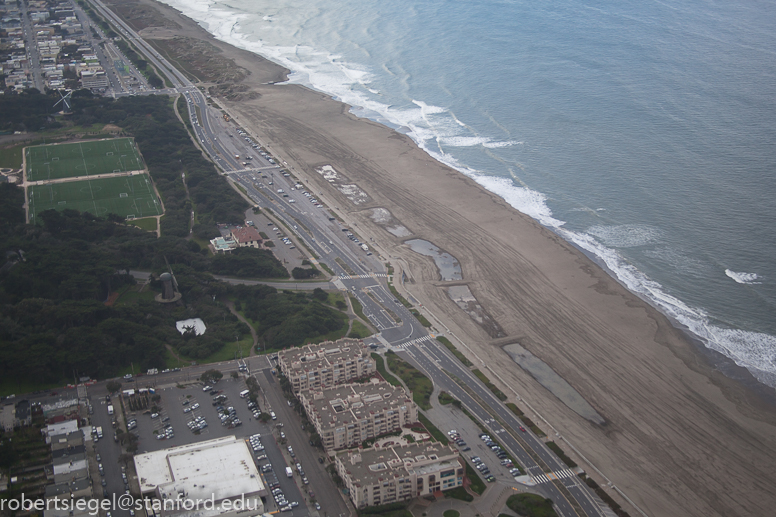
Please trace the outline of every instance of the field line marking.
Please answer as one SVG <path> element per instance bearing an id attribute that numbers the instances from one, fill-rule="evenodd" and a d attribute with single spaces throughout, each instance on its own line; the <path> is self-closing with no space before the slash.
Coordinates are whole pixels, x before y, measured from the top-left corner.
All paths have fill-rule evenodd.
<path id="1" fill-rule="evenodd" d="M 96 203 L 92 189 L 91 181 L 89 180 L 87 180 L 90 190 L 90 195 L 91 195 L 94 208 L 95 212 L 95 215 L 99 215 L 97 213 L 97 208 Z"/>
<path id="2" fill-rule="evenodd" d="M 88 170 L 83 151 L 83 147 L 81 143 L 78 144 L 81 154 L 82 160 L 84 164 L 84 169 L 85 173 L 87 176 L 89 175 Z M 91 189 L 91 184 L 90 187 Z"/>

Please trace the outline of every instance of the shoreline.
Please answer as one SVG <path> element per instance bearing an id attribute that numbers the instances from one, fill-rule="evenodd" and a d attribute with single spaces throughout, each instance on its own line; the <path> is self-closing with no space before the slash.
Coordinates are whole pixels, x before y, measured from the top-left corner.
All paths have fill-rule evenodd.
<path id="1" fill-rule="evenodd" d="M 707 361 L 712 370 L 722 372 L 725 377 L 732 381 L 740 384 L 755 395 L 763 402 L 776 409 L 776 387 L 772 387 L 757 379 L 748 368 L 737 364 L 733 359 L 707 346 L 703 339 L 686 326 L 663 311 L 660 307 L 653 304 L 651 300 L 632 291 L 617 278 L 615 273 L 596 255 L 570 241 L 565 241 L 586 256 L 621 286 L 650 306 L 668 320 L 673 327 L 684 334 L 687 341 L 695 347 L 696 353 Z"/>
<path id="2" fill-rule="evenodd" d="M 776 501 L 776 475 L 771 466 L 776 463 L 776 410 L 764 406 L 746 382 L 726 378 L 689 338 L 662 313 L 627 289 L 580 249 L 511 206 L 464 175 L 434 160 L 405 135 L 378 123 L 352 115 L 348 106 L 300 85 L 271 85 L 288 71 L 262 57 L 215 39 L 195 22 L 167 6 L 144 0 L 184 26 L 176 32 L 208 41 L 252 73 L 242 82 L 260 96 L 244 101 L 220 100 L 250 132 L 290 163 L 294 172 L 323 192 L 328 204 L 359 226 L 359 231 L 379 242 L 392 261 L 400 260 L 409 265 L 413 293 L 479 354 L 509 384 L 649 515 L 765 515 Z M 373 208 L 384 208 L 415 237 L 427 240 L 457 257 L 472 293 L 510 337 L 551 366 L 608 420 L 606 426 L 594 426 L 570 411 L 509 360 L 488 334 L 462 314 L 439 285 L 433 262 L 415 253 L 369 217 Z M 355 205 L 314 171 L 329 164 L 368 195 L 369 201 Z"/>
<path id="3" fill-rule="evenodd" d="M 628 258 L 620 255 L 616 249 L 592 245 L 585 239 L 590 236 L 580 230 L 568 230 L 561 222 L 555 227 L 552 215 L 545 217 L 534 214 L 534 218 L 547 229 L 559 235 L 609 273 L 614 279 L 669 318 L 679 328 L 688 332 L 693 342 L 699 341 L 704 347 L 725 355 L 737 366 L 741 366 L 735 361 L 741 361 L 757 381 L 771 388 L 776 388 L 776 372 L 770 372 L 758 366 L 757 361 L 747 356 L 744 345 L 739 350 L 735 342 L 725 338 L 718 338 L 712 333 L 705 333 L 704 306 L 688 306 L 685 315 L 675 312 L 676 308 L 669 303 L 663 304 L 665 298 L 669 296 L 669 287 L 657 283 L 657 293 L 647 286 L 652 280 L 640 268 L 634 280 L 627 271 Z M 467 172 L 466 167 L 448 160 L 429 149 L 406 127 L 397 125 L 388 116 L 360 105 L 342 103 L 347 106 L 347 110 L 351 115 L 377 123 L 413 139 L 418 146 L 432 158 L 468 177 L 481 185 L 485 185 L 476 174 Z M 200 22 L 219 34 L 215 37 L 225 44 L 260 57 L 282 67 L 285 72 L 285 79 L 274 84 L 286 83 L 296 73 L 273 61 L 272 53 L 253 48 L 250 40 L 242 37 L 240 31 L 233 28 L 231 34 L 227 35 L 225 29 L 230 26 L 222 22 L 214 26 L 207 19 Z M 330 97 L 336 102 L 343 102 L 336 95 L 315 88 L 313 79 L 305 77 L 303 72 L 302 77 L 290 83 Z M 498 191 L 493 185 L 484 188 L 508 200 L 510 195 Z M 734 327 L 742 332 L 756 335 L 765 331 Z M 181 13 L 185 17 L 208 33 L 197 21 Z M 711 324 L 711 329 L 724 330 L 722 326 Z M 190 11 L 195 17 L 203 11 Z M 500 177 L 486 175 L 482 177 L 493 179 Z M 519 211 L 525 207 L 514 206 Z M 232 18 L 215 17 L 221 20 Z M 220 13 L 220 8 L 214 9 Z"/>

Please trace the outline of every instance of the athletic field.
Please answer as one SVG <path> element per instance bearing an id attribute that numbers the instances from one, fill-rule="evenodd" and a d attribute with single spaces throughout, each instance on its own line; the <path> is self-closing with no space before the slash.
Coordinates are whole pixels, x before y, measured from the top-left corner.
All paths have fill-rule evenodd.
<path id="1" fill-rule="evenodd" d="M 154 191 L 148 174 L 55 183 L 44 185 L 32 185 L 28 187 L 30 222 L 34 224 L 37 214 L 48 209 L 64 210 L 68 208 L 84 212 L 90 212 L 98 216 L 104 216 L 108 213 L 113 213 L 126 218 L 135 218 L 162 215 L 161 205 Z"/>
<path id="2" fill-rule="evenodd" d="M 99 140 L 73 143 L 32 146 L 25 149 L 26 172 L 28 181 L 35 181 L 115 173 L 119 172 L 143 170 L 145 166 L 132 138 L 119 138 L 115 139 Z"/>

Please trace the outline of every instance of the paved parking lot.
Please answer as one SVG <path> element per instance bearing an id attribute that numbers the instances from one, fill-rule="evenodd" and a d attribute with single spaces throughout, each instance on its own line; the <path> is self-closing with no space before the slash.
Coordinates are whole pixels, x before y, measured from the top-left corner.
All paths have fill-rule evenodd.
<path id="1" fill-rule="evenodd" d="M 215 395 L 203 390 L 203 385 L 199 383 L 185 388 L 171 387 L 155 390 L 162 397 L 158 403 L 160 410 L 154 419 L 148 411 L 128 415 L 129 419 L 136 418 L 138 425 L 134 432 L 140 437 L 138 453 L 153 451 L 232 435 L 245 438 L 260 433 L 264 451 L 254 451 L 254 459 L 265 454 L 267 458 L 256 462 L 260 467 L 270 462 L 287 502 L 298 502 L 299 506 L 283 514 L 293 516 L 319 515 L 315 508 L 308 509 L 297 482 L 302 485 L 300 477 L 287 478 L 285 470 L 288 465 L 286 446 L 277 443 L 281 429 L 275 426 L 280 422 L 271 420 L 265 424 L 257 421 L 247 407 L 248 399 L 241 399 L 238 394 L 246 388 L 244 378 L 234 379 L 226 377 L 212 387 L 220 392 Z M 242 425 L 232 428 L 222 425 L 217 409 L 213 404 L 213 396 L 225 395 L 227 399 L 222 406 L 233 407 Z M 202 418 L 207 422 L 207 427 L 192 431 L 187 423 Z M 267 511 L 277 511 L 277 506 L 271 494 L 266 499 Z M 158 439 L 168 424 L 174 435 L 170 438 Z M 272 477 L 263 474 L 264 481 Z M 289 464 L 296 471 L 294 464 Z"/>
<path id="2" fill-rule="evenodd" d="M 462 457 L 473 466 L 475 466 L 471 460 L 471 456 L 478 456 L 489 468 L 491 474 L 501 483 L 505 485 L 515 485 L 515 478 L 510 472 L 510 468 L 501 465 L 501 459 L 497 457 L 496 453 L 480 439 L 479 435 L 482 431 L 460 410 L 451 405 L 436 407 L 426 412 L 428 417 L 437 424 L 438 428 L 447 435 L 450 430 L 456 430 L 467 445 L 460 446 L 452 442 L 450 443 L 459 450 Z M 491 438 L 497 443 L 501 443 L 500 436 L 496 433 L 490 433 Z M 485 481 L 485 476 L 479 473 L 480 477 Z M 468 447 L 470 450 L 462 450 Z"/>

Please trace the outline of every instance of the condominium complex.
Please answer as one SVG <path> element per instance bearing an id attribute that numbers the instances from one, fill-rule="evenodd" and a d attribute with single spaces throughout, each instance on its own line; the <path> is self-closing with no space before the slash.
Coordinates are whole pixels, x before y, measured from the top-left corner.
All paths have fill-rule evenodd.
<path id="1" fill-rule="evenodd" d="M 442 445 L 438 443 L 419 443 L 407 445 L 358 451 L 345 451 L 336 455 L 335 459 L 337 471 L 343 481 L 356 508 L 399 502 L 421 496 L 462 486 L 464 474 L 464 467 L 457 452 L 449 446 Z"/>
<path id="2" fill-rule="evenodd" d="M 385 382 L 360 384 L 349 384 L 331 388 L 300 391 L 299 397 L 309 419 L 314 425 L 326 450 L 333 450 L 358 446 L 365 440 L 399 430 L 404 426 L 417 421 L 417 408 L 409 394 L 399 387 L 395 387 Z"/>
<path id="3" fill-rule="evenodd" d="M 345 383 L 355 379 L 368 376 L 375 372 L 376 368 L 375 363 L 361 340 L 344 338 L 335 342 L 327 341 L 322 343 L 284 350 L 278 353 L 278 365 L 281 371 L 289 380 L 296 394 L 303 390 L 325 388 Z"/>

